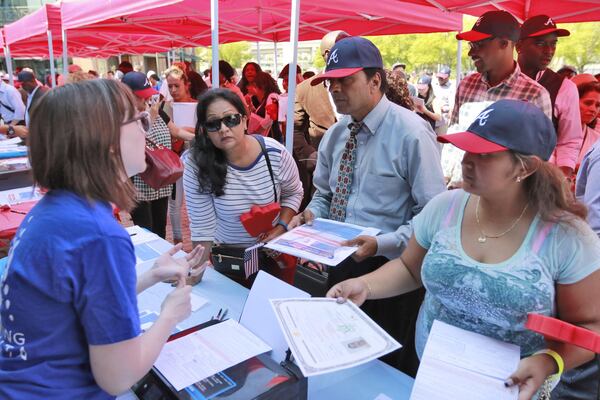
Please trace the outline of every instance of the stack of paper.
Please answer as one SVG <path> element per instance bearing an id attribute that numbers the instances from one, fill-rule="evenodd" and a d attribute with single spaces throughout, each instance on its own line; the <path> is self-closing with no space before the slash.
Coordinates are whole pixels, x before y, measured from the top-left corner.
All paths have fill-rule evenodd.
<path id="1" fill-rule="evenodd" d="M 221 323 L 200 330 L 165 344 L 156 362 L 155 366 L 177 391 L 251 358 L 271 350 L 269 346 L 237 322 L 232 320 L 227 320 Z"/>
<path id="2" fill-rule="evenodd" d="M 411 400 L 444 400 L 451 399 L 474 400 L 516 400 L 518 396 L 518 387 L 505 388 L 504 382 L 517 368 L 520 358 L 520 347 L 475 333 L 463 330 L 436 320 L 432 326 L 412 391 Z"/>

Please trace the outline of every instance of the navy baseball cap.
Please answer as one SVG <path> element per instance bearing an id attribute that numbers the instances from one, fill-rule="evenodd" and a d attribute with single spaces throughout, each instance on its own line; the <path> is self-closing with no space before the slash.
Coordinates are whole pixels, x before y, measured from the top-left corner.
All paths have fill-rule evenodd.
<path id="1" fill-rule="evenodd" d="M 438 136 L 438 141 L 444 143 L 450 143 L 463 150 L 475 154 L 492 153 L 510 150 L 527 155 L 535 155 L 546 161 L 551 157 L 556 145 L 556 134 L 551 120 L 536 106 L 531 103 L 520 100 L 505 100 L 497 101 L 489 106 L 477 116 L 475 120 L 465 132 Z"/>
<path id="2" fill-rule="evenodd" d="M 428 88 L 432 81 L 432 77 L 426 74 L 425 74 L 421 76 L 420 76 L 418 80 L 416 85 L 417 87 L 417 89 L 423 90 Z"/>
<path id="3" fill-rule="evenodd" d="M 479 17 L 470 31 L 463 32 L 456 35 L 456 39 L 461 40 L 465 40 L 470 42 L 474 42 L 494 37 L 509 39 L 515 42 L 519 39 L 520 33 L 520 27 L 519 23 L 513 15 L 506 11 L 488 11 Z"/>
<path id="4" fill-rule="evenodd" d="M 525 20 L 521 26 L 520 39 L 542 36 L 547 34 L 554 33 L 559 37 L 569 36 L 570 32 L 565 29 L 559 29 L 551 18 L 546 15 L 538 15 Z"/>
<path id="5" fill-rule="evenodd" d="M 444 78 L 448 78 L 450 76 L 451 72 L 451 68 L 448 66 L 445 65 L 440 67 L 436 75 L 438 77 Z"/>
<path id="6" fill-rule="evenodd" d="M 159 93 L 151 85 L 146 75 L 141 72 L 133 71 L 125 74 L 122 79 L 122 83 L 123 83 L 130 87 L 134 94 L 142 99 L 146 99 L 151 96 Z"/>
<path id="7" fill-rule="evenodd" d="M 383 69 L 383 63 L 381 55 L 377 47 L 370 41 L 361 37 L 356 36 L 345 38 L 337 42 L 332 48 L 329 54 L 326 67 L 325 72 L 312 79 L 311 85 L 316 85 L 327 79 L 334 78 L 341 78 L 349 76 L 366 68 L 378 68 Z"/>

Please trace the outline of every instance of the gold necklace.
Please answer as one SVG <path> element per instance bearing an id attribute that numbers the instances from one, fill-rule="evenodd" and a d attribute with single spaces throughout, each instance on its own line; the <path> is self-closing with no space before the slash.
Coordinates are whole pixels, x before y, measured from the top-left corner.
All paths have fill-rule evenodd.
<path id="1" fill-rule="evenodd" d="M 521 220 L 529 206 L 529 203 L 526 204 L 519 216 L 508 229 L 501 233 L 497 235 L 492 235 L 486 234 L 481 226 L 480 218 L 479 216 L 480 196 L 477 201 L 475 213 L 476 215 L 476 221 L 481 234 L 478 238 L 478 242 L 482 244 L 487 242 L 487 238 L 499 238 L 505 235 L 514 229 L 520 220 Z"/>

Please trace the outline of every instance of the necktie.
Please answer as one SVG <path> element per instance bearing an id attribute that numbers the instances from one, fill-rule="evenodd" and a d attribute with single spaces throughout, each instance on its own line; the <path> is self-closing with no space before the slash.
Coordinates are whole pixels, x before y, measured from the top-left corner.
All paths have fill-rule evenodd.
<path id="1" fill-rule="evenodd" d="M 354 167 L 356 156 L 356 147 L 357 143 L 356 136 L 363 126 L 363 122 L 352 122 L 348 127 L 350 130 L 350 135 L 345 147 L 341 160 L 338 175 L 335 191 L 332 198 L 330 207 L 329 218 L 336 221 L 345 222 L 346 210 L 352 184 Z"/>

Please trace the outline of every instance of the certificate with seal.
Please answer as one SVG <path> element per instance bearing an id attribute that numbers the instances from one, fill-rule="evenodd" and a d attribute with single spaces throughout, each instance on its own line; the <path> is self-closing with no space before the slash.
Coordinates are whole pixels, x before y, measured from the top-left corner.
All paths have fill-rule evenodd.
<path id="1" fill-rule="evenodd" d="M 335 299 L 323 298 L 306 298 L 302 299 L 277 299 L 271 300 L 271 304 L 292 353 L 295 361 L 305 376 L 313 376 L 353 367 L 373 360 L 400 348 L 400 344 L 389 335 L 358 307 L 350 301 L 340 304 Z"/>

